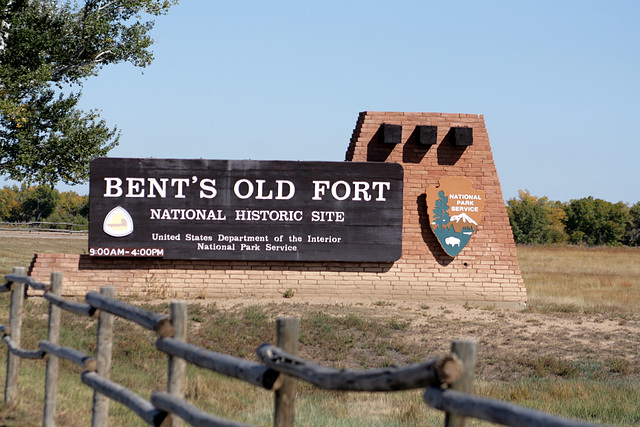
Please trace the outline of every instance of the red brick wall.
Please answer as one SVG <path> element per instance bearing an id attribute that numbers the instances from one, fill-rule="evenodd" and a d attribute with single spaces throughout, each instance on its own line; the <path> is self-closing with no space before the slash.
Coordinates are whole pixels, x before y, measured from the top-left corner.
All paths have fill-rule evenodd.
<path id="1" fill-rule="evenodd" d="M 328 298 L 338 302 L 341 297 L 383 300 L 445 301 L 516 308 L 525 306 L 526 294 L 517 261 L 515 247 L 491 150 L 483 116 L 466 114 L 371 112 L 364 112 L 359 115 L 346 156 L 346 161 L 380 161 L 401 163 L 404 168 L 403 250 L 401 259 L 393 263 L 260 262 L 194 261 L 93 258 L 84 255 L 36 254 L 30 272 L 38 281 L 48 281 L 52 270 L 64 273 L 64 295 L 80 295 L 105 285 L 115 286 L 117 294 L 147 294 L 157 297 L 214 298 L 237 297 L 281 297 L 289 289 L 294 289 L 296 298 Z M 441 177 L 459 176 L 469 178 L 475 188 L 485 191 L 484 219 L 466 247 L 453 259 L 444 253 L 429 227 L 425 201 L 425 191 L 428 186 L 437 185 Z M 438 126 L 438 143 L 428 148 L 416 145 L 411 136 L 416 125 Z M 458 126 L 473 127 L 473 145 L 468 147 L 452 147 L 447 140 L 449 129 Z M 402 125 L 402 143 L 395 145 L 384 145 L 379 142 L 378 129 L 382 123 Z"/>

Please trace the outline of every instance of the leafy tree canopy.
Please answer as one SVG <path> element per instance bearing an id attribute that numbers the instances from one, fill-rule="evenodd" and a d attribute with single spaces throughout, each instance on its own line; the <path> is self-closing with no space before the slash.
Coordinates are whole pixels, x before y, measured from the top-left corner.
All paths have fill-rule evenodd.
<path id="1" fill-rule="evenodd" d="M 507 210 L 510 222 L 516 243 L 531 244 L 543 244 L 563 242 L 566 238 L 562 222 L 566 216 L 561 203 L 549 201 L 547 197 L 539 197 L 531 195 L 529 191 L 525 190 L 520 190 L 518 199 L 514 198 L 507 201 Z"/>
<path id="2" fill-rule="evenodd" d="M 544 244 L 568 242 L 573 244 L 596 245 L 610 245 L 615 246 L 624 244 L 632 246 L 640 246 L 640 202 L 630 207 L 623 202 L 613 203 L 604 200 L 590 197 L 572 200 L 567 203 L 549 200 L 545 197 L 532 196 L 527 190 L 520 190 L 517 198 L 513 198 L 507 201 L 507 210 L 515 242 L 523 244 Z"/>
<path id="3" fill-rule="evenodd" d="M 19 185 L 7 186 L 0 189 L 0 221 L 16 223 L 33 222 L 40 222 L 86 224 L 88 223 L 88 210 L 89 196 L 81 196 L 72 191 L 61 192 L 47 185 L 29 186 L 24 182 Z M 63 224 L 59 227 L 53 224 L 48 224 L 46 228 L 68 228 Z"/>
<path id="4" fill-rule="evenodd" d="M 638 202 L 629 208 L 629 220 L 627 224 L 627 244 L 633 246 L 640 246 L 640 202 Z"/>
<path id="5" fill-rule="evenodd" d="M 567 216 L 564 222 L 572 243 L 581 243 L 589 245 L 620 245 L 625 239 L 625 232 L 629 217 L 629 207 L 622 202 L 614 203 L 591 197 L 571 200 L 565 209 Z"/>
<path id="6" fill-rule="evenodd" d="M 125 62 L 144 68 L 152 62 L 153 56 L 149 49 L 153 42 L 149 33 L 155 22 L 143 18 L 164 15 L 177 0 L 87 0 L 81 2 L 46 0 L 0 0 L 0 173 L 13 179 L 52 184 L 60 181 L 70 184 L 84 183 L 88 176 L 89 163 L 93 158 L 104 155 L 118 143 L 119 133 L 116 128 L 110 129 L 95 110 L 84 112 L 77 108 L 83 82 L 89 77 L 97 75 L 103 66 Z"/>

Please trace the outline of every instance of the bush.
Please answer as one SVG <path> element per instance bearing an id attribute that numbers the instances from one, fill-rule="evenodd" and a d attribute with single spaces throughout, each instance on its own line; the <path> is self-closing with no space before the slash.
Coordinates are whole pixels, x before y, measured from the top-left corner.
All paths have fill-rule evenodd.
<path id="1" fill-rule="evenodd" d="M 61 193 L 54 188 L 44 185 L 33 187 L 23 184 L 19 186 L 6 186 L 0 190 L 0 220 L 7 222 L 27 222 L 36 221 L 61 223 L 88 224 L 89 204 L 89 196 L 79 196 L 76 192 L 70 191 Z M 60 226 L 57 228 L 69 228 L 66 226 Z"/>
<path id="2" fill-rule="evenodd" d="M 629 220 L 627 224 L 626 235 L 626 244 L 633 246 L 640 246 L 640 202 L 638 202 L 630 208 L 629 213 Z"/>
<path id="3" fill-rule="evenodd" d="M 626 242 L 625 233 L 629 216 L 629 207 L 622 202 L 613 203 L 590 197 L 570 201 L 565 207 L 566 217 L 564 223 L 571 243 L 593 245 L 620 245 Z"/>
<path id="4" fill-rule="evenodd" d="M 528 244 L 544 244 L 565 242 L 567 239 L 562 222 L 564 218 L 564 211 L 560 202 L 551 202 L 545 197 L 540 197 L 533 196 L 526 190 L 524 191 L 520 190 L 518 199 L 510 199 L 507 203 L 507 210 L 514 237 L 515 243 Z"/>
<path id="5" fill-rule="evenodd" d="M 572 200 L 568 203 L 550 201 L 545 197 L 532 196 L 527 190 L 520 190 L 518 198 L 513 198 L 507 201 L 507 211 L 515 242 L 519 244 L 547 244 L 568 242 L 574 244 L 582 244 L 592 246 L 601 245 L 616 246 L 621 245 L 640 246 L 640 201 L 631 207 L 622 202 L 613 203 L 591 197 Z"/>

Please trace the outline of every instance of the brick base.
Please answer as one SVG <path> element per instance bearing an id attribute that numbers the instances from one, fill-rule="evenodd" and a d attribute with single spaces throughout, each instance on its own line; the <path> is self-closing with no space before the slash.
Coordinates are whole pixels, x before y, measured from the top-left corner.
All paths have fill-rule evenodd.
<path id="1" fill-rule="evenodd" d="M 482 115 L 423 113 L 362 112 L 359 117 L 346 156 L 346 161 L 380 161 L 401 163 L 404 168 L 403 252 L 401 259 L 393 263 L 260 262 L 201 261 L 95 258 L 84 255 L 56 254 L 36 254 L 29 273 L 37 280 L 47 282 L 52 271 L 62 272 L 64 276 L 63 295 L 80 295 L 106 285 L 115 286 L 117 295 L 148 295 L 158 297 L 203 298 L 228 298 L 232 297 L 263 298 L 281 297 L 291 288 L 299 298 L 364 299 L 438 301 L 515 308 L 523 308 L 527 299 L 517 260 L 515 246 Z M 474 188 L 485 191 L 484 219 L 466 247 L 454 258 L 449 257 L 441 248 L 429 226 L 425 198 L 426 187 L 438 184 L 439 179 L 452 176 L 466 177 L 472 181 Z M 464 126 L 473 128 L 473 146 L 452 147 L 447 141 L 449 129 L 455 126 Z M 417 145 L 411 138 L 416 125 L 438 126 L 437 144 L 430 147 Z M 379 140 L 378 129 L 382 123 L 403 125 L 402 143 L 394 145 L 383 145 Z"/>

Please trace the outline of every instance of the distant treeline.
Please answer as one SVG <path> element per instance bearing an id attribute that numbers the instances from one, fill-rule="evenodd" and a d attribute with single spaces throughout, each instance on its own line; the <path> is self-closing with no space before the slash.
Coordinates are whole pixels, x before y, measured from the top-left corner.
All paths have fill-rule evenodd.
<path id="1" fill-rule="evenodd" d="M 518 198 L 507 200 L 507 210 L 516 243 L 533 244 L 567 243 L 593 246 L 600 245 L 618 246 L 623 245 L 640 246 L 640 201 L 631 206 L 622 202 L 614 203 L 591 197 L 572 200 L 568 202 L 551 201 L 544 197 L 533 196 L 527 191 L 520 190 Z"/>
<path id="2" fill-rule="evenodd" d="M 568 243 L 594 246 L 599 245 L 617 246 L 621 245 L 640 246 L 640 202 L 630 206 L 622 202 L 613 203 L 591 197 L 572 200 L 568 202 L 551 201 L 547 198 L 534 196 L 525 190 L 521 190 L 518 197 L 507 200 L 507 210 L 516 243 L 532 244 Z M 80 195 L 73 191 L 61 192 L 46 185 L 34 186 L 23 185 L 6 186 L 0 190 L 0 221 L 19 223 L 38 221 L 56 223 L 88 224 L 89 208 L 89 197 Z"/>
<path id="3" fill-rule="evenodd" d="M 5 186 L 0 191 L 0 221 L 16 223 L 34 222 L 69 223 L 84 225 L 88 224 L 89 208 L 89 197 L 80 195 L 73 191 L 61 192 L 54 188 L 44 185 L 34 186 L 22 185 Z"/>

